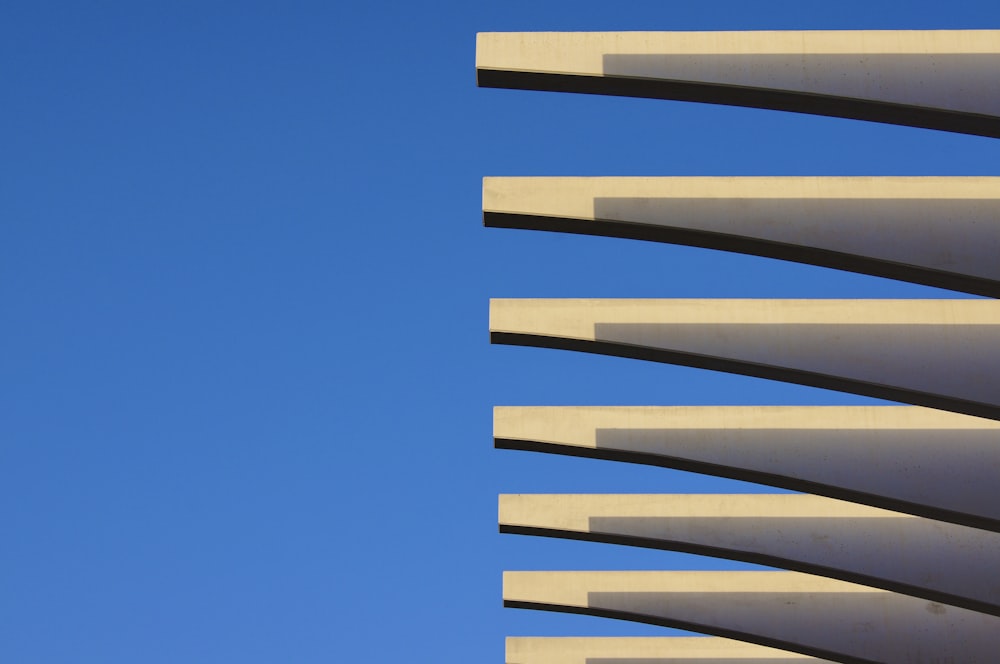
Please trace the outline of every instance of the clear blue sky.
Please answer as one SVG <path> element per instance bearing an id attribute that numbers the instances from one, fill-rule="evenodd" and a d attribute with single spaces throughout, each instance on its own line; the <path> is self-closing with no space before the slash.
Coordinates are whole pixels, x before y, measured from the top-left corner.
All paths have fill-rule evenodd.
<path id="1" fill-rule="evenodd" d="M 827 118 L 669 102 L 476 89 L 473 41 L 478 30 L 999 28 L 997 2 L 736 2 L 217 2 L 209 0 L 56 2 L 7 0 L 0 8 L 0 662 L 15 664 L 165 664 L 369 661 L 503 662 L 503 635 L 655 634 L 653 627 L 501 609 L 500 572 L 505 569 L 734 568 L 734 564 L 682 555 L 496 534 L 496 494 L 503 492 L 734 492 L 760 489 L 678 472 L 491 449 L 492 405 L 601 404 L 824 404 L 865 402 L 820 390 L 629 360 L 488 345 L 488 297 L 944 297 L 944 291 L 718 252 L 614 240 L 481 228 L 480 188 L 483 175 L 734 175 L 999 174 L 1000 141 Z"/>

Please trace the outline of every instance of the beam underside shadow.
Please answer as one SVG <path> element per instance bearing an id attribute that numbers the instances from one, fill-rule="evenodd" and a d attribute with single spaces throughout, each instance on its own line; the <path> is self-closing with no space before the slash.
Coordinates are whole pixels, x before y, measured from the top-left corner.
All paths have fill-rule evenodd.
<path id="1" fill-rule="evenodd" d="M 620 76 L 597 76 L 478 68 L 476 73 L 479 87 L 541 91 L 562 92 L 694 102 L 792 112 L 938 130 L 1000 139 L 1000 118 L 979 114 L 820 94 L 715 83 Z"/>
<path id="2" fill-rule="evenodd" d="M 658 617 L 608 609 L 543 603 L 505 599 L 503 603 L 504 607 L 593 616 L 654 625 L 732 639 L 836 661 L 845 664 L 884 664 L 877 661 L 852 657 L 845 654 L 741 631 L 674 618 Z"/>
<path id="3" fill-rule="evenodd" d="M 876 576 L 851 572 L 840 568 L 809 563 L 789 558 L 726 547 L 720 547 L 685 541 L 596 532 L 587 532 L 553 528 L 501 524 L 499 528 L 500 533 L 534 536 L 620 545 L 669 551 L 705 556 L 755 564 L 826 577 L 876 588 L 1000 617 L 1000 605 L 968 598 L 963 596 L 890 580 Z"/>
<path id="4" fill-rule="evenodd" d="M 497 449 L 535 452 L 653 466 L 772 486 L 778 488 L 827 497 L 979 529 L 1000 533 L 1000 520 L 965 513 L 926 505 L 786 475 L 673 456 L 597 447 L 590 447 L 532 440 L 496 437 L 494 443 Z"/>
<path id="5" fill-rule="evenodd" d="M 993 280 L 817 248 L 704 230 L 619 221 L 596 220 L 483 211 L 485 227 L 556 232 L 561 233 L 646 241 L 703 248 L 776 259 L 891 279 L 993 298 L 1000 298 L 1000 283 Z"/>
<path id="6" fill-rule="evenodd" d="M 731 358 L 726 358 L 617 342 L 611 342 L 521 333 L 493 331 L 490 337 L 491 343 L 506 345 L 567 350 L 692 367 L 798 384 L 938 409 L 1000 421 L 1000 406 L 902 388 L 882 385 L 803 370 L 763 364 Z"/>

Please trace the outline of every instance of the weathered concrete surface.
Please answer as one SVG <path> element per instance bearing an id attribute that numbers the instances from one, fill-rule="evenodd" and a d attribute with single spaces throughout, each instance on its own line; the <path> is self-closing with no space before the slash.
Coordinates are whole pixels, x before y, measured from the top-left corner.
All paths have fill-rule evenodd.
<path id="1" fill-rule="evenodd" d="M 646 622 L 737 639 L 842 662 L 857 663 L 880 662 L 994 664 L 1000 647 L 1000 618 L 858 585 L 792 572 L 670 572 L 505 572 L 504 577 L 504 602 L 506 606 L 578 613 Z"/>
<path id="2" fill-rule="evenodd" d="M 858 119 L 1000 137 L 1000 32 L 996 30 L 942 30 L 938 31 L 782 31 L 760 32 L 594 32 L 480 33 L 477 39 L 477 79 L 480 86 L 672 99 L 783 110 Z"/>
<path id="3" fill-rule="evenodd" d="M 882 398 L 1000 420 L 1000 354 L 995 351 L 1000 334 L 1000 300 L 766 300 L 502 299 L 490 301 L 491 340 L 495 343 L 575 350 L 725 371 Z"/>
<path id="4" fill-rule="evenodd" d="M 716 637 L 509 637 L 506 641 L 506 664 L 800 664 L 821 664 L 829 661 L 782 650 Z"/>
<path id="5" fill-rule="evenodd" d="M 873 406 L 804 407 L 800 406 L 587 407 L 497 407 L 494 411 L 494 436 L 497 447 L 601 458 L 681 469 L 778 486 L 1000 532 L 1000 503 L 997 499 L 997 479 L 1000 475 L 1000 422 L 917 407 Z"/>
<path id="6" fill-rule="evenodd" d="M 499 518 L 501 532 L 577 539 L 665 549 L 733 559 L 819 575 L 870 586 L 1000 616 L 1000 577 L 997 573 L 1000 534 L 811 495 L 707 495 L 500 495 Z"/>
<path id="7" fill-rule="evenodd" d="M 496 177 L 483 180 L 483 215 L 488 226 L 612 236 L 706 247 L 837 268 L 996 297 L 1000 294 L 1000 177 Z"/>

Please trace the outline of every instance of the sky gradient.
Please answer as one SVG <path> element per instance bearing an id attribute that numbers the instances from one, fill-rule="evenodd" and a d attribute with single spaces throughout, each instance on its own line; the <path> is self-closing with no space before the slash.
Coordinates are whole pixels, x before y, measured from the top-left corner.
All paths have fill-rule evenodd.
<path id="1" fill-rule="evenodd" d="M 501 609 L 502 569 L 737 569 L 738 564 L 679 554 L 496 534 L 497 493 L 737 492 L 769 489 L 674 471 L 491 449 L 491 407 L 497 405 L 872 404 L 872 400 L 738 376 L 560 351 L 488 346 L 488 297 L 952 297 L 944 291 L 760 258 L 632 241 L 482 228 L 480 179 L 487 175 L 998 175 L 1000 140 L 786 113 L 660 101 L 475 88 L 474 45 L 476 31 L 1000 28 L 1000 6 L 993 2 L 532 2 L 476 3 L 212 2 L 13 2 L 0 9 L 0 637 L 0 662 L 44 664 L 387 661 L 502 662 L 504 635 L 652 635 L 665 630 L 605 620 Z"/>

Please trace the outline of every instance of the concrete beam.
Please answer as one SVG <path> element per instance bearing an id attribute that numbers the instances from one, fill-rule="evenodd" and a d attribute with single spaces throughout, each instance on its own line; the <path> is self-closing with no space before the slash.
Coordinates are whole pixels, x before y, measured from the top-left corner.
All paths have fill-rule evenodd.
<path id="1" fill-rule="evenodd" d="M 477 78 L 479 86 L 669 99 L 782 110 L 1000 137 L 1000 30 L 876 31 L 859 31 L 504 33 L 479 33 L 477 40 Z"/>
<path id="2" fill-rule="evenodd" d="M 996 573 L 1000 534 L 811 495 L 500 495 L 499 508 L 500 532 L 603 542 L 670 550 L 726 558 L 813 574 L 898 592 L 932 601 L 1000 616 L 1000 577 Z"/>
<path id="3" fill-rule="evenodd" d="M 494 437 L 497 448 L 517 449 L 655 465 L 770 485 L 1000 532 L 1000 502 L 996 498 L 996 479 L 1000 474 L 1000 422 L 922 408 L 882 406 L 834 407 L 499 407 L 494 409 Z"/>
<path id="4" fill-rule="evenodd" d="M 907 281 L 994 297 L 1000 294 L 1000 177 L 497 177 L 483 180 L 483 213 L 486 226 L 608 236 L 704 247 L 794 261 Z"/>
<path id="5" fill-rule="evenodd" d="M 965 664 L 993 664 L 1000 649 L 1000 618 L 867 587 L 793 572 L 505 572 L 503 593 L 505 606 L 601 616 L 666 626 L 732 638 L 850 664 L 961 662 Z"/>
<path id="6" fill-rule="evenodd" d="M 572 350 L 691 366 L 819 387 L 1000 420 L 1000 353 L 995 352 L 1000 332 L 1000 300 L 623 300 L 530 299 L 526 300 L 490 300 L 490 326 L 492 343 Z"/>
<path id="7" fill-rule="evenodd" d="M 506 641 L 506 664 L 821 664 L 832 661 L 819 659 L 783 650 L 716 637 L 510 637 Z"/>

